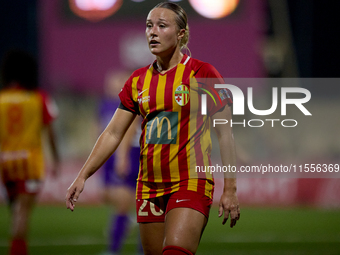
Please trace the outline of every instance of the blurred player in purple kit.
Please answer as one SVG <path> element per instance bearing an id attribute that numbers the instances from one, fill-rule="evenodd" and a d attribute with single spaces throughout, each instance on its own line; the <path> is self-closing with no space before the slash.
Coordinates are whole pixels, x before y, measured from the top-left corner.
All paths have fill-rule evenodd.
<path id="1" fill-rule="evenodd" d="M 109 245 L 108 250 L 105 254 L 117 254 L 121 250 L 129 228 L 129 214 L 135 203 L 136 180 L 138 175 L 139 167 L 139 157 L 140 151 L 139 144 L 140 128 L 136 119 L 127 132 L 127 134 L 121 143 L 119 148 L 115 154 L 108 159 L 101 169 L 102 181 L 104 186 L 103 193 L 104 201 L 109 205 L 114 205 L 114 212 L 111 217 L 109 228 Z M 126 72 L 111 72 L 106 76 L 104 91 L 106 97 L 102 101 L 99 108 L 100 124 L 101 133 L 110 121 L 120 102 L 118 95 L 125 82 L 130 75 Z M 142 250 L 141 245 L 138 249 Z"/>

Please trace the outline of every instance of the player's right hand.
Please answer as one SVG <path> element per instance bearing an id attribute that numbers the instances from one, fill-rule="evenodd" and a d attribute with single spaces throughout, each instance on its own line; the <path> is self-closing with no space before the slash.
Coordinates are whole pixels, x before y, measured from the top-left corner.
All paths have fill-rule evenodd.
<path id="1" fill-rule="evenodd" d="M 69 208 L 72 212 L 74 210 L 75 206 L 75 204 L 77 201 L 81 192 L 83 191 L 85 183 L 85 180 L 79 179 L 81 178 L 76 178 L 72 184 L 70 186 L 67 191 L 66 198 L 65 196 L 66 206 L 68 210 Z"/>

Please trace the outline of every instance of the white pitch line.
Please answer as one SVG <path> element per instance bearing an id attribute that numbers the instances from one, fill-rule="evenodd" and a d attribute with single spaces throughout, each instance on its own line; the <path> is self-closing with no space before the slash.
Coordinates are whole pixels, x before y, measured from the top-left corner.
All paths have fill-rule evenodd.
<path id="1" fill-rule="evenodd" d="M 89 237 L 83 237 L 81 238 L 72 238 L 65 240 L 67 239 L 34 239 L 29 241 L 29 246 L 37 246 L 35 247 L 44 246 L 69 246 L 90 245 L 103 245 L 107 244 L 107 242 L 103 240 Z M 0 247 L 4 247 L 8 246 L 8 241 L 2 240 L 0 240 Z"/>
<path id="2" fill-rule="evenodd" d="M 305 235 L 291 235 L 283 236 L 275 235 L 271 233 L 266 234 L 258 235 L 237 235 L 222 237 L 211 237 L 213 236 L 202 238 L 202 242 L 219 243 L 248 243 L 252 242 L 261 243 L 303 243 L 301 242 L 310 243 L 315 243 L 340 242 L 340 234 L 336 235 L 328 236 L 317 236 L 313 235 L 309 236 Z"/>
<path id="3" fill-rule="evenodd" d="M 340 235 L 336 236 L 319 238 L 321 237 L 295 236 L 281 237 L 277 236 L 267 235 L 254 236 L 236 235 L 231 237 L 217 238 L 203 238 L 202 243 L 214 243 L 218 244 L 223 243 L 283 243 L 315 243 L 340 242 Z M 33 246 L 37 247 L 44 246 L 75 246 L 98 245 L 105 245 L 108 243 L 106 241 L 101 239 L 89 237 L 80 237 L 73 239 L 74 238 L 66 239 L 34 239 L 29 242 L 29 246 Z M 0 247 L 8 247 L 8 241 L 4 240 L 0 240 Z M 137 241 L 128 240 L 126 243 L 129 244 L 137 244 Z"/>

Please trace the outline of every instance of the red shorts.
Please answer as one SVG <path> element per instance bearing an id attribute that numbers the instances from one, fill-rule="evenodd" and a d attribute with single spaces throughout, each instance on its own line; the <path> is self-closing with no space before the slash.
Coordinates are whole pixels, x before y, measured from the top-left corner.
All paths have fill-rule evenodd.
<path id="1" fill-rule="evenodd" d="M 7 193 L 9 200 L 12 201 L 19 194 L 37 194 L 40 190 L 42 185 L 42 181 L 40 180 L 22 180 L 18 181 L 9 181 L 4 183 Z"/>
<path id="2" fill-rule="evenodd" d="M 159 197 L 148 199 L 137 199 L 136 201 L 137 223 L 158 222 L 165 222 L 165 216 L 171 209 L 178 208 L 190 208 L 198 211 L 205 215 L 208 219 L 210 208 L 213 200 L 206 196 L 193 191 L 179 191 Z"/>

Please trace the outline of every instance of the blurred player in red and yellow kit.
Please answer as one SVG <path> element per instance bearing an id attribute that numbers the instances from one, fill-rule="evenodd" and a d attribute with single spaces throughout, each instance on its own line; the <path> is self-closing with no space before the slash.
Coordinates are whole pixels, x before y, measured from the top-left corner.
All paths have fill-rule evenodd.
<path id="1" fill-rule="evenodd" d="M 227 90 L 215 90 L 214 84 L 224 83 L 222 77 L 213 66 L 183 54 L 180 50 L 187 44 L 189 33 L 186 14 L 182 8 L 174 3 L 165 2 L 159 4 L 149 12 L 146 23 L 146 35 L 150 50 L 156 57 L 156 61 L 150 65 L 135 71 L 130 77 L 119 94 L 121 103 L 107 127 L 101 135 L 87 161 L 70 187 L 66 196 L 67 207 L 72 211 L 85 182 L 116 149 L 130 124 L 139 113 L 143 118 L 140 145 L 140 169 L 137 181 L 136 202 L 137 220 L 139 224 L 144 253 L 170 255 L 195 254 L 202 234 L 207 222 L 212 201 L 214 182 L 209 172 L 197 173 L 194 166 L 209 166 L 211 149 L 210 126 L 210 115 L 215 119 L 231 119 L 230 105 L 232 101 Z M 230 227 L 234 226 L 240 215 L 238 200 L 236 193 L 236 179 L 229 176 L 224 181 L 224 191 L 220 200 L 219 216 L 224 215 L 223 225 L 230 215 L 231 219 Z M 227 125 L 216 125 L 215 129 L 219 141 L 222 164 L 236 166 L 234 142 L 231 127 Z M 206 105 L 207 114 L 201 114 L 201 104 Z M 211 96 L 211 100 L 207 100 L 202 94 Z"/>
<path id="2" fill-rule="evenodd" d="M 47 127 L 55 163 L 59 162 L 59 159 L 54 140 L 54 136 L 51 124 L 57 113 L 56 107 L 48 96 L 37 88 L 38 82 L 38 75 L 37 64 L 34 58 L 27 53 L 16 50 L 8 53 L 4 59 L 2 68 L 3 88 L 0 92 L 0 168 L 1 178 L 7 191 L 7 196 L 11 212 L 11 243 L 10 254 L 27 254 L 27 248 L 26 241 L 27 237 L 29 216 L 36 197 L 41 187 L 42 181 L 44 177 L 44 158 L 42 146 L 42 133 L 44 128 Z M 56 175 L 58 169 L 55 164 L 53 168 L 53 174 Z"/>

